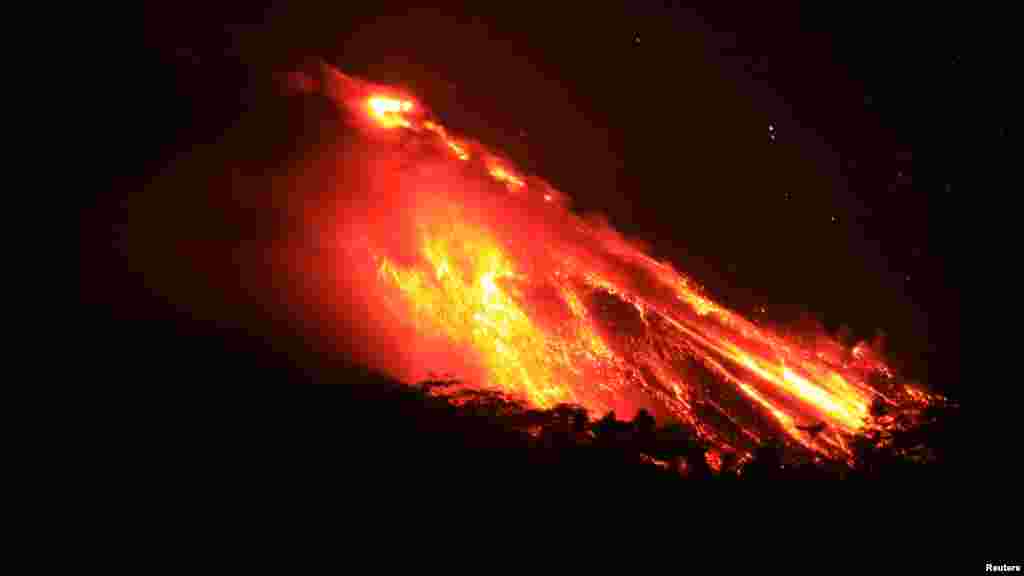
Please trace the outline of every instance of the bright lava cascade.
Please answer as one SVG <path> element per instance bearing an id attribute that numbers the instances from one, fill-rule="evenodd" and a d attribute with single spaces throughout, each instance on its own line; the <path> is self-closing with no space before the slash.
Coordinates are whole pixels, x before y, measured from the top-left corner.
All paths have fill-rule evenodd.
<path id="1" fill-rule="evenodd" d="M 599 224 L 572 214 L 565 206 L 564 196 L 540 179 L 527 176 L 485 146 L 451 135 L 417 100 L 396 90 L 359 81 L 325 65 L 321 71 L 322 90 L 364 133 L 423 143 L 457 170 L 471 171 L 477 179 L 491 178 L 493 193 L 539 214 L 551 214 L 550 222 L 565 229 L 535 238 L 524 232 L 517 238 L 513 227 L 496 226 L 441 193 L 444 218 L 418 218 L 415 229 L 415 258 L 396 258 L 365 234 L 361 253 L 373 262 L 375 289 L 397 321 L 412 326 L 415 334 L 442 339 L 472 354 L 483 376 L 468 385 L 495 390 L 540 409 L 571 402 L 600 415 L 610 410 L 627 415 L 644 406 L 664 418 L 685 422 L 720 452 L 745 452 L 770 437 L 781 436 L 817 455 L 849 461 L 853 436 L 893 426 L 898 413 L 913 413 L 926 407 L 936 397 L 899 380 L 870 347 L 815 346 L 754 323 L 712 301 L 696 283 Z M 543 266 L 531 261 L 518 245 L 569 237 L 543 245 Z"/>

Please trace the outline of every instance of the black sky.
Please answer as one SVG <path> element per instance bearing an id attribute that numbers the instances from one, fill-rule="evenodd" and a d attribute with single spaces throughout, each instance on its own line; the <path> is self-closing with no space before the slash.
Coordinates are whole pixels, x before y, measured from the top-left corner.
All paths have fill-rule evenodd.
<path id="1" fill-rule="evenodd" d="M 451 126 L 501 150 L 572 197 L 579 209 L 604 212 L 621 232 L 644 239 L 732 307 L 751 316 L 789 323 L 806 313 L 834 329 L 845 323 L 861 338 L 885 330 L 891 355 L 910 375 L 948 389 L 960 379 L 960 284 L 952 265 L 958 251 L 951 215 L 960 188 L 953 151 L 964 128 L 957 106 L 964 94 L 962 46 L 932 17 L 857 8 L 835 13 L 801 7 L 680 8 L 677 3 L 630 2 L 617 9 L 570 8 L 461 10 L 386 8 L 375 2 L 355 14 L 328 3 L 196 8 L 173 5 L 147 8 L 142 56 L 133 67 L 145 98 L 124 104 L 148 110 L 147 122 L 120 124 L 131 166 L 85 217 L 83 259 L 94 258 L 108 272 L 105 282 L 83 280 L 83 300 L 116 331 L 127 329 L 160 343 L 181 342 L 183 352 L 217 363 L 221 349 L 255 340 L 274 349 L 280 336 L 247 314 L 198 316 L 161 298 L 114 254 L 125 201 L 175 168 L 175 159 L 238 139 L 238 130 L 253 136 L 246 157 L 280 165 L 290 136 L 297 138 L 293 113 L 278 103 L 272 76 L 319 56 L 352 73 L 410 88 Z"/>

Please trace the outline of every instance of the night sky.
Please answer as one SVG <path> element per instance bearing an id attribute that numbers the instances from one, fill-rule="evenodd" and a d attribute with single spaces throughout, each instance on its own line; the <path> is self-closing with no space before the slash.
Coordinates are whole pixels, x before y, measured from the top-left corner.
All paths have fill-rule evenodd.
<path id="1" fill-rule="evenodd" d="M 244 158 L 240 171 L 253 182 L 281 173 L 302 154 L 299 143 L 317 124 L 277 94 L 276 75 L 318 58 L 375 81 L 405 86 L 430 106 L 446 125 L 496 148 L 572 197 L 578 210 L 605 212 L 616 229 L 649 242 L 655 253 L 705 284 L 711 294 L 747 316 L 790 325 L 816 318 L 833 332 L 846 324 L 857 339 L 885 332 L 889 357 L 911 377 L 952 392 L 960 378 L 960 281 L 952 266 L 959 249 L 951 216 L 963 192 L 954 161 L 964 118 L 955 112 L 964 94 L 965 52 L 943 29 L 894 13 L 862 9 L 837 14 L 787 7 L 684 9 L 670 3 L 629 2 L 622 10 L 553 8 L 513 13 L 508 8 L 470 17 L 458 11 L 387 9 L 376 3 L 356 15 L 323 3 L 237 8 L 148 8 L 144 48 L 131 68 L 143 98 L 122 100 L 125 110 L 138 103 L 147 120 L 116 123 L 111 127 L 126 142 L 130 168 L 83 215 L 83 302 L 109 332 L 111 347 L 130 346 L 140 365 L 167 361 L 157 351 L 175 349 L 174 365 L 211 366 L 227 374 L 256 361 L 262 375 L 293 376 L 300 343 L 280 326 L 282 311 L 260 301 L 272 292 L 242 288 L 232 266 L 217 264 L 234 241 L 284 225 L 267 209 L 225 221 L 200 209 L 228 202 L 203 193 L 222 160 Z M 156 253 L 148 261 L 166 261 L 166 274 L 148 274 L 136 268 L 123 241 L 136 205 L 146 206 L 153 189 L 176 187 L 188 205 L 166 215 L 186 226 L 167 226 L 185 242 L 216 239 L 208 261 L 184 263 Z M 197 155 L 204 159 L 184 171 L 177 163 Z"/>

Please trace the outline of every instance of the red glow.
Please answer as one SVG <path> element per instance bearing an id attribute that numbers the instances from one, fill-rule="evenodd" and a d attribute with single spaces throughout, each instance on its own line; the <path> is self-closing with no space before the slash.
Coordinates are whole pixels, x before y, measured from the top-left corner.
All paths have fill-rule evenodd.
<path id="1" fill-rule="evenodd" d="M 431 371 L 460 370 L 467 385 L 498 390 L 540 408 L 575 402 L 600 415 L 611 409 L 624 416 L 645 407 L 661 417 L 685 421 L 717 449 L 708 454 L 708 463 L 718 470 L 722 451 L 744 451 L 767 437 L 781 433 L 812 452 L 849 459 L 852 435 L 889 425 L 871 414 L 871 404 L 877 397 L 894 409 L 929 402 L 930 394 L 897 381 L 891 371 L 865 343 L 847 350 L 833 340 L 811 349 L 722 307 L 670 264 L 657 261 L 603 223 L 579 217 L 563 206 L 565 197 L 538 178 L 529 178 L 481 145 L 450 135 L 420 103 L 327 69 L 324 90 L 359 128 L 376 125 L 422 147 L 414 151 L 366 139 L 367 159 L 360 164 L 373 190 L 360 211 L 340 200 L 324 233 L 325 256 L 333 259 L 310 274 L 310 283 L 320 286 L 323 269 L 349 276 L 337 291 L 358 292 L 367 305 L 353 313 L 368 316 L 368 330 L 396 340 L 396 358 L 376 357 L 377 367 L 406 380 L 422 379 Z M 806 431 L 823 422 L 820 432 Z"/>

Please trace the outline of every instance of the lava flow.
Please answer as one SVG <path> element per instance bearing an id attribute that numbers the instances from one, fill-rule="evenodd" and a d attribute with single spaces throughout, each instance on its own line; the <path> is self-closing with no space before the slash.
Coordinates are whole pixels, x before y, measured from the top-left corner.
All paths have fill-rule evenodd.
<path id="1" fill-rule="evenodd" d="M 600 415 L 610 410 L 628 416 L 645 407 L 660 419 L 684 422 L 720 451 L 746 452 L 767 438 L 780 437 L 823 456 L 849 460 L 851 437 L 893 425 L 895 414 L 919 411 L 934 397 L 899 380 L 867 344 L 845 348 L 831 340 L 813 347 L 749 321 L 714 302 L 694 281 L 651 256 L 598 219 L 578 216 L 569 210 L 567 197 L 539 178 L 524 174 L 504 157 L 469 139 L 453 135 L 415 98 L 398 90 L 351 78 L 324 64 L 310 90 L 326 96 L 341 110 L 344 122 L 355 127 L 355 144 L 327 161 L 344 167 L 335 181 L 330 210 L 317 206 L 323 223 L 320 255 L 328 260 L 310 282 L 328 294 L 345 294 L 354 307 L 345 314 L 361 316 L 362 338 L 371 333 L 386 351 L 371 358 L 376 367 L 409 382 L 435 371 L 455 372 L 465 385 L 494 390 L 541 408 L 572 402 Z"/>

